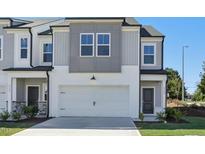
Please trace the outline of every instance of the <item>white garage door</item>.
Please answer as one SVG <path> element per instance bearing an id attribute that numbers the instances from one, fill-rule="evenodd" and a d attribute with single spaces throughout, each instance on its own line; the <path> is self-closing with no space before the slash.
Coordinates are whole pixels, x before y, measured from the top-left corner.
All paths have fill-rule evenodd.
<path id="1" fill-rule="evenodd" d="M 94 116 L 115 117 L 128 117 L 129 110 L 128 106 L 129 104 L 129 93 L 128 86 L 63 86 L 65 87 L 60 87 L 59 102 L 59 115 L 62 116 Z"/>
<path id="2" fill-rule="evenodd" d="M 0 112 L 7 110 L 6 109 L 6 91 L 4 86 L 0 86 Z"/>

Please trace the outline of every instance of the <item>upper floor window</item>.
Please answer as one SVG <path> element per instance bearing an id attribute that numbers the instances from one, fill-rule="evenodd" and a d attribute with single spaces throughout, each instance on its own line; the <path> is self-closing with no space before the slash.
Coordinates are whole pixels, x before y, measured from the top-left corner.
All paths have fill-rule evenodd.
<path id="1" fill-rule="evenodd" d="M 50 43 L 44 43 L 43 46 L 43 62 L 52 62 L 52 52 L 53 52 L 52 48 L 52 44 Z"/>
<path id="2" fill-rule="evenodd" d="M 93 53 L 94 47 L 94 34 L 92 33 L 81 33 L 80 36 L 80 56 L 85 57 L 95 56 L 94 55 L 94 51 Z"/>
<path id="3" fill-rule="evenodd" d="M 143 45 L 144 51 L 143 49 L 144 52 L 143 57 L 144 55 L 143 60 L 143 64 L 146 65 L 154 65 L 155 63 L 155 52 L 156 54 L 155 47 L 156 49 L 155 44 L 145 44 Z"/>
<path id="4" fill-rule="evenodd" d="M 3 60 L 3 36 L 0 36 L 0 60 Z"/>
<path id="5" fill-rule="evenodd" d="M 110 56 L 111 54 L 110 55 L 111 51 L 110 52 L 111 48 L 111 42 L 110 44 L 111 40 L 111 34 L 109 33 L 97 33 L 96 36 L 97 34 L 97 39 L 96 43 L 97 42 L 96 46 L 97 56 L 101 56 L 105 57 L 106 56 Z"/>
<path id="6" fill-rule="evenodd" d="M 20 51 L 21 53 L 20 52 L 21 56 L 20 54 L 21 59 L 26 59 L 28 56 L 28 38 L 21 38 L 20 43 L 21 41 L 21 46 Z"/>

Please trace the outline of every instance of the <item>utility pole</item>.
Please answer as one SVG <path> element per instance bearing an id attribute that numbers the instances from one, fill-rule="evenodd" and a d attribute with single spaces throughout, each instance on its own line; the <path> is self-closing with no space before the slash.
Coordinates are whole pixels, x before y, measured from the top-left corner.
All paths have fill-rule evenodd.
<path id="1" fill-rule="evenodd" d="M 186 48 L 190 47 L 186 45 L 182 47 L 182 101 L 184 101 L 184 54 L 185 48 Z"/>

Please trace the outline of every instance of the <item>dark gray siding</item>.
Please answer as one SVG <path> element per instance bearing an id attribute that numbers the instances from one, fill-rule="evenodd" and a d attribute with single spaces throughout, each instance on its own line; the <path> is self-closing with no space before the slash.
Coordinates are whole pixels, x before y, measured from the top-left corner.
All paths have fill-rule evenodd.
<path id="1" fill-rule="evenodd" d="M 84 72 L 121 72 L 121 24 L 119 23 L 79 23 L 81 24 L 76 23 L 72 23 L 71 25 L 70 23 L 70 53 L 69 70 L 71 73 Z M 96 42 L 96 33 L 111 33 L 111 57 L 96 57 L 96 45 L 94 48 L 95 57 L 80 57 L 80 33 L 94 33 L 94 45 Z"/>
<path id="2" fill-rule="evenodd" d="M 4 26 L 1 25 L 0 28 L 0 35 L 3 35 L 3 59 L 4 60 L 0 61 L 0 69 L 9 68 L 7 67 L 12 67 L 14 64 L 14 34 L 7 34 L 3 28 Z"/>
<path id="3" fill-rule="evenodd" d="M 54 36 L 54 65 L 57 66 L 66 66 L 64 65 L 68 66 L 69 60 L 69 55 L 70 51 L 68 50 L 70 50 L 69 46 L 70 46 L 69 36 L 69 32 L 55 32 L 53 38 Z"/>

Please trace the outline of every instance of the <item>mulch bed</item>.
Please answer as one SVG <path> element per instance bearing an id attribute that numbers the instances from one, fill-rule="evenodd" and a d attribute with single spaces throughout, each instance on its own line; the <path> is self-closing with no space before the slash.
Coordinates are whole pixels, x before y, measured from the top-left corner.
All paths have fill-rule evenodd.
<path id="1" fill-rule="evenodd" d="M 0 122 L 5 122 L 14 123 L 18 122 L 16 123 L 20 122 L 18 123 L 22 122 L 33 123 L 40 123 L 50 119 L 52 118 L 32 118 L 30 119 L 22 119 L 18 121 L 11 120 L 5 121 L 0 120 Z"/>

